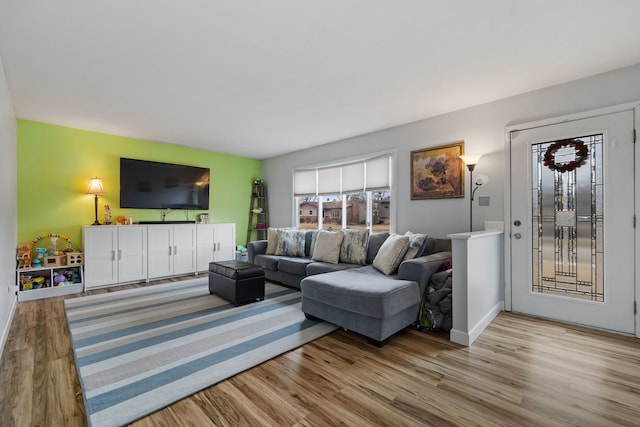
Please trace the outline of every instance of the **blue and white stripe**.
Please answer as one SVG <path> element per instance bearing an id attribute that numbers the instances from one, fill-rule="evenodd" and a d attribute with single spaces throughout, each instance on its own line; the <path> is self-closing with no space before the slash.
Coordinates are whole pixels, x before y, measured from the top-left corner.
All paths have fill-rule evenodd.
<path id="1" fill-rule="evenodd" d="M 237 307 L 209 293 L 206 279 L 192 280 L 65 300 L 65 307 L 89 423 L 93 426 L 123 425 L 146 415 L 198 391 L 335 330 L 334 325 L 306 320 L 300 309 L 300 292 L 269 283 L 265 284 L 265 301 Z"/>

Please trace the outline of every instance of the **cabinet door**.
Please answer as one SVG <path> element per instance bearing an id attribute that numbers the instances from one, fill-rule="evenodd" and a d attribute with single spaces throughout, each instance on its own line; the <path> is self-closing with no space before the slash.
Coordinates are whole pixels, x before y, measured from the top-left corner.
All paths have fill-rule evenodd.
<path id="1" fill-rule="evenodd" d="M 214 236 L 214 224 L 196 224 L 197 237 L 197 271 L 201 272 L 204 271 L 208 271 L 208 267 L 210 262 L 214 261 L 214 251 L 216 247 Z"/>
<path id="2" fill-rule="evenodd" d="M 148 278 L 153 278 L 164 277 L 173 274 L 173 226 L 169 225 L 150 225 L 148 228 Z"/>
<path id="3" fill-rule="evenodd" d="M 118 228 L 118 276 L 119 282 L 139 281 L 147 279 L 147 226 L 125 226 Z"/>
<path id="4" fill-rule="evenodd" d="M 235 223 L 229 223 L 227 224 L 215 224 L 215 239 L 216 243 L 215 260 L 218 261 L 231 260 L 235 259 L 236 238 L 235 233 Z"/>
<path id="5" fill-rule="evenodd" d="M 180 274 L 194 273 L 196 270 L 196 238 L 195 225 L 191 224 L 185 225 L 174 225 L 173 230 L 173 274 L 177 275 Z"/>
<path id="6" fill-rule="evenodd" d="M 85 285 L 87 289 L 118 283 L 117 243 L 118 239 L 117 228 L 114 226 L 89 226 L 83 228 L 83 240 L 85 264 Z"/>

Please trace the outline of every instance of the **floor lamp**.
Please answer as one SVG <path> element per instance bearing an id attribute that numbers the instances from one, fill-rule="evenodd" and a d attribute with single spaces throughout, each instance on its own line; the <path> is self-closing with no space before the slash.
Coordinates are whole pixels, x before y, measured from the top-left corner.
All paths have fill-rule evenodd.
<path id="1" fill-rule="evenodd" d="M 102 183 L 100 179 L 96 177 L 91 180 L 90 185 L 87 194 L 91 194 L 95 196 L 94 202 L 95 220 L 92 225 L 101 225 L 98 219 L 98 196 L 106 193 L 103 188 Z"/>
<path id="2" fill-rule="evenodd" d="M 465 155 L 459 155 L 460 159 L 464 162 L 468 169 L 470 173 L 470 190 L 473 186 L 473 172 L 478 162 L 482 156 L 482 154 L 469 154 Z M 473 222 L 473 203 L 475 190 L 472 190 L 470 197 L 470 232 L 474 231 L 473 230 L 472 224 Z"/>

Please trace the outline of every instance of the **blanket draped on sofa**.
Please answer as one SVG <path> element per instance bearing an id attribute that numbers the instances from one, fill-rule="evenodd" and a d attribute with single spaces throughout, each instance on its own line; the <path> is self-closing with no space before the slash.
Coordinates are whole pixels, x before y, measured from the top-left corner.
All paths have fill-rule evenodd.
<path id="1" fill-rule="evenodd" d="M 428 329 L 437 330 L 450 331 L 452 327 L 452 274 L 451 270 L 446 270 L 435 273 L 431 277 L 429 283 L 423 294 L 420 307 L 418 322 L 420 327 Z"/>

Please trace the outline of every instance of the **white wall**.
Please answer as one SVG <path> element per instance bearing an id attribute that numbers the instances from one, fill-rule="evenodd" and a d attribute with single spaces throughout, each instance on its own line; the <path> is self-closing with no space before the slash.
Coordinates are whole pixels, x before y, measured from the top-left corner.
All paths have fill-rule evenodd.
<path id="1" fill-rule="evenodd" d="M 469 205 L 468 174 L 466 180 L 465 199 L 422 200 L 411 201 L 410 196 L 410 151 L 464 140 L 466 153 L 478 152 L 485 154 L 474 171 L 474 176 L 484 174 L 489 176 L 491 182 L 475 194 L 490 196 L 490 207 L 478 207 L 476 198 L 474 209 L 474 230 L 481 229 L 484 220 L 502 220 L 504 215 L 504 182 L 505 178 L 504 139 L 505 126 L 628 102 L 640 100 L 640 64 L 634 66 L 513 97 L 428 119 L 265 160 L 263 164 L 263 174 L 269 190 L 270 226 L 289 226 L 294 224 L 291 175 L 292 168 L 334 161 L 363 154 L 394 149 L 397 155 L 396 179 L 397 213 L 397 232 L 425 232 L 436 237 L 443 237 L 448 234 L 469 231 Z"/>
<path id="2" fill-rule="evenodd" d="M 16 256 L 15 248 L 17 240 L 17 181 L 16 158 L 16 119 L 9 93 L 1 57 L 0 59 L 0 151 L 2 155 L 0 159 L 0 254 L 0 348 L 3 349 L 14 308 L 16 303 L 15 290 L 15 280 Z"/>

